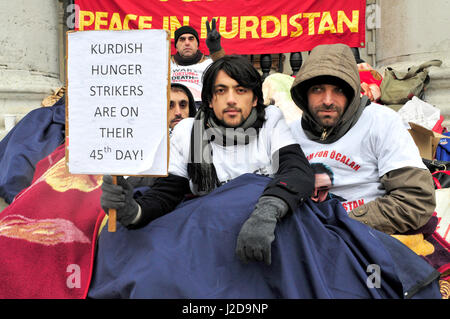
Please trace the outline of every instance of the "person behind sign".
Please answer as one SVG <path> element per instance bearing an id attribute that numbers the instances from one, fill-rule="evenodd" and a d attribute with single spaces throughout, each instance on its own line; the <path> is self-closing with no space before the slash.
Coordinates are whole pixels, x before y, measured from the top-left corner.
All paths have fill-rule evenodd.
<path id="1" fill-rule="evenodd" d="M 405 232 L 409 230 L 415 230 L 427 223 L 433 213 L 435 205 L 435 194 L 431 175 L 424 165 L 416 145 L 396 112 L 386 107 L 370 102 L 367 96 L 360 96 L 360 82 L 357 64 L 350 48 L 342 43 L 333 45 L 321 45 L 314 48 L 299 71 L 291 89 L 291 94 L 294 101 L 303 112 L 302 118 L 289 125 L 297 141 L 302 147 L 311 163 L 320 162 L 329 166 L 334 174 L 334 184 L 331 189 L 333 193 L 345 199 L 343 203 L 350 217 L 388 234 Z"/>
<path id="2" fill-rule="evenodd" d="M 243 174 L 254 173 L 273 177 L 260 198 L 253 212 L 240 230 L 235 253 L 244 261 L 255 260 L 271 263 L 271 246 L 277 221 L 287 215 L 312 194 L 314 186 L 314 177 L 313 172 L 299 145 L 294 140 L 280 110 L 274 105 L 265 106 L 263 100 L 261 76 L 247 59 L 239 56 L 226 56 L 212 63 L 205 73 L 202 94 L 202 106 L 196 114 L 195 119 L 189 118 L 182 121 L 175 127 L 170 142 L 169 177 L 158 178 L 152 188 L 137 200 L 132 199 L 131 188 L 125 179 L 118 177 L 118 185 L 112 185 L 112 176 L 104 176 L 102 188 L 101 205 L 107 213 L 109 208 L 117 209 L 117 220 L 124 226 L 130 229 L 140 228 L 157 218 L 170 212 L 183 200 L 186 194 L 203 195 L 207 194 L 221 185 Z"/>
<path id="3" fill-rule="evenodd" d="M 185 85 L 178 83 L 172 83 L 171 86 L 170 101 L 168 117 L 169 123 L 169 134 L 171 134 L 175 126 L 183 119 L 189 117 L 195 117 L 196 111 L 195 102 L 191 92 Z"/>
<path id="4" fill-rule="evenodd" d="M 182 26 L 175 31 L 174 40 L 176 50 L 176 54 L 171 57 L 171 79 L 172 83 L 182 83 L 190 89 L 196 102 L 197 108 L 201 106 L 202 75 L 206 68 L 214 61 L 226 55 L 221 45 L 221 37 L 216 28 L 216 20 L 212 19 L 211 24 L 206 20 L 207 35 L 206 42 L 211 57 L 205 56 L 199 49 L 200 40 L 197 32 L 192 26 Z"/>

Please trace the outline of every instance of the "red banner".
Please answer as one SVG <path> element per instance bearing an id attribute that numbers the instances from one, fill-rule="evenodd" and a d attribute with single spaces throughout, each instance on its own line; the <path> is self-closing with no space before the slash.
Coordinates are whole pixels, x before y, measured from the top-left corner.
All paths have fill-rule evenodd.
<path id="1" fill-rule="evenodd" d="M 221 43 L 227 54 L 264 54 L 308 51 L 317 45 L 322 44 L 344 43 L 352 47 L 365 47 L 365 14 L 366 0 L 337 0 L 333 1 L 317 0 L 305 0 L 301 1 L 283 0 L 270 1 L 262 0 L 147 0 L 76 0 L 76 29 L 83 30 L 170 29 L 172 39 L 177 28 L 183 25 L 190 25 L 198 31 L 200 38 L 200 50 L 209 54 L 205 43 L 206 35 L 206 21 L 216 17 L 218 30 L 222 37 Z"/>

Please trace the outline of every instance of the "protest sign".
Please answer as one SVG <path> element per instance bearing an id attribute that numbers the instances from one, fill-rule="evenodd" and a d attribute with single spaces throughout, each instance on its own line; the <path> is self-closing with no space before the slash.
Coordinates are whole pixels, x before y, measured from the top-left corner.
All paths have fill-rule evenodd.
<path id="1" fill-rule="evenodd" d="M 66 114 L 66 159 L 69 172 L 73 174 L 145 175 L 156 176 L 167 176 L 169 152 L 167 114 L 168 110 L 170 41 L 167 30 L 127 30 L 125 31 L 84 31 L 68 32 L 67 37 L 68 52 L 67 57 L 67 78 L 68 94 Z"/>

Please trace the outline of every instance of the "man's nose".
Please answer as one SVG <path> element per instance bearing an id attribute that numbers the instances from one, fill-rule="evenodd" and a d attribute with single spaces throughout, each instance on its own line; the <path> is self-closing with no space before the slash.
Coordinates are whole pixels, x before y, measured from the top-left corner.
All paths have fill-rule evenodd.
<path id="1" fill-rule="evenodd" d="M 176 104 L 174 112 L 176 116 L 180 116 L 181 114 L 181 109 L 178 104 L 177 106 Z"/>
<path id="2" fill-rule="evenodd" d="M 236 93 L 231 90 L 230 90 L 227 95 L 227 104 L 229 105 L 233 105 L 237 104 Z"/>
<path id="3" fill-rule="evenodd" d="M 323 104 L 327 105 L 331 105 L 334 104 L 334 96 L 332 91 L 330 90 L 325 90 L 323 97 Z"/>

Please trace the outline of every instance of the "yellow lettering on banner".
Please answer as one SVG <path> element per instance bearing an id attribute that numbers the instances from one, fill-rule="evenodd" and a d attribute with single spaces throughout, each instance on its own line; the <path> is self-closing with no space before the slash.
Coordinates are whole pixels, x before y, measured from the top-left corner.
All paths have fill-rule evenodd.
<path id="1" fill-rule="evenodd" d="M 152 16 L 140 16 L 138 22 L 138 29 L 151 29 L 152 25 Z"/>
<path id="2" fill-rule="evenodd" d="M 287 15 L 281 15 L 281 36 L 287 36 Z"/>
<path id="3" fill-rule="evenodd" d="M 109 30 L 122 30 L 122 23 L 121 18 L 119 13 L 115 12 L 114 14 L 113 12 L 110 22 Z"/>
<path id="4" fill-rule="evenodd" d="M 80 10 L 79 13 L 79 30 L 84 30 L 84 28 L 89 26 L 93 24 L 95 19 L 94 18 L 94 13 L 90 11 L 84 11 Z M 87 16 L 88 20 L 85 19 Z"/>
<path id="5" fill-rule="evenodd" d="M 165 16 L 163 18 L 163 27 L 161 27 L 165 30 L 169 30 L 169 17 Z M 172 36 L 173 38 L 173 35 Z"/>
<path id="6" fill-rule="evenodd" d="M 343 33 L 343 25 L 344 21 L 345 23 L 351 32 L 358 32 L 359 20 L 359 10 L 353 10 L 352 13 L 352 21 L 349 20 L 344 11 L 338 11 L 337 32 L 339 33 Z"/>
<path id="7" fill-rule="evenodd" d="M 329 31 L 331 33 L 336 33 L 336 29 L 332 18 L 330 12 L 326 11 L 327 12 L 323 12 L 320 22 L 318 32 L 318 34 L 324 34 L 325 31 Z"/>
<path id="8" fill-rule="evenodd" d="M 308 36 L 315 35 L 344 33 L 344 28 L 349 30 L 354 33 L 359 33 L 359 22 L 360 14 L 359 10 L 352 10 L 351 20 L 343 10 L 337 11 L 337 19 L 333 18 L 330 11 L 318 12 L 299 13 L 291 16 L 287 14 L 259 16 L 231 16 L 233 17 L 220 16 L 212 17 L 202 16 L 199 33 L 201 39 L 206 39 L 207 33 L 205 22 L 214 19 L 217 21 L 217 29 L 223 38 L 228 39 L 236 38 L 239 34 L 240 39 L 252 38 L 250 39 L 285 37 L 300 37 L 303 33 L 303 27 L 308 27 Z M 95 12 L 79 10 L 78 28 L 80 31 L 88 29 L 102 30 L 106 29 L 113 30 L 130 30 L 130 28 L 147 29 L 152 29 L 154 22 L 152 16 L 142 16 L 134 14 L 127 14 L 122 18 L 120 12 L 105 12 L 101 11 Z M 158 18 L 158 24 L 162 22 L 162 29 L 170 31 L 171 38 L 174 38 L 174 34 L 175 30 L 184 25 L 190 25 L 190 16 L 183 16 L 180 23 L 181 17 L 175 16 L 162 16 Z M 318 17 L 320 20 L 317 30 L 315 22 Z M 184 2 L 195 2 L 193 0 Z"/>
<path id="9" fill-rule="evenodd" d="M 205 24 L 207 20 L 208 22 L 208 17 L 202 16 L 201 19 L 201 23 L 200 38 L 206 38 L 207 30 L 206 32 L 206 28 Z M 217 23 L 217 19 L 216 22 Z M 217 26 L 217 24 L 215 25 Z"/>
<path id="10" fill-rule="evenodd" d="M 231 31 L 227 31 L 226 28 L 227 21 L 227 17 L 219 17 L 220 24 L 219 25 L 219 31 L 220 35 L 227 39 L 235 38 L 239 31 L 239 17 L 232 17 L 231 20 Z M 202 25 L 204 24 L 203 22 Z"/>
<path id="11" fill-rule="evenodd" d="M 308 18 L 308 35 L 314 35 L 315 33 L 315 18 L 320 17 L 320 13 L 318 12 L 315 12 L 311 13 L 303 13 L 303 17 L 306 18 Z"/>
<path id="12" fill-rule="evenodd" d="M 273 16 L 263 16 L 261 19 L 261 38 L 273 38 L 279 35 L 281 28 L 280 20 L 277 18 Z M 267 24 L 268 22 L 272 22 L 275 26 L 274 31 L 270 32 L 267 31 Z"/>
<path id="13" fill-rule="evenodd" d="M 255 16 L 243 16 L 241 17 L 240 26 L 240 38 L 242 39 L 246 39 L 247 37 L 247 32 L 251 32 L 251 37 L 254 38 L 259 38 L 259 36 L 257 32 L 258 24 L 259 26 L 259 21 L 257 17 Z M 253 23 L 249 26 L 248 27 L 247 22 Z"/>
<path id="14" fill-rule="evenodd" d="M 108 24 L 108 19 L 107 21 L 108 13 L 109 12 L 95 12 L 95 24 L 94 26 L 95 30 L 100 30 L 101 28 L 101 26 L 107 26 Z"/>
<path id="15" fill-rule="evenodd" d="M 130 30 L 129 25 L 129 21 L 134 20 L 138 19 L 137 18 L 137 15 L 131 14 L 127 14 L 124 19 L 123 24 L 123 30 Z"/>
<path id="16" fill-rule="evenodd" d="M 300 19 L 301 19 L 302 15 L 303 14 L 299 13 L 290 17 L 289 22 L 290 25 L 294 27 L 296 27 L 296 29 L 295 31 L 291 31 L 290 36 L 291 37 L 298 37 L 303 34 L 303 29 L 302 25 L 298 22 L 295 20 Z"/>
<path id="17" fill-rule="evenodd" d="M 174 34 L 175 30 L 182 26 L 177 17 L 175 16 L 170 16 L 169 18 L 170 24 L 171 38 L 174 38 Z M 183 16 L 183 26 L 185 25 L 189 25 L 189 16 Z"/>

